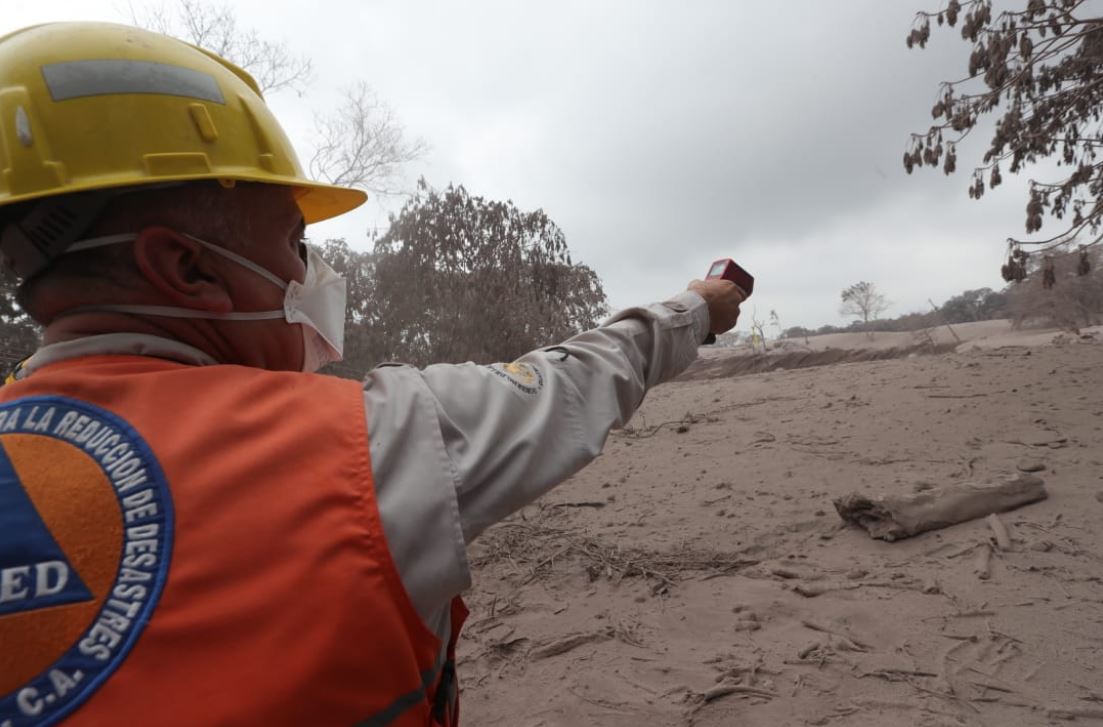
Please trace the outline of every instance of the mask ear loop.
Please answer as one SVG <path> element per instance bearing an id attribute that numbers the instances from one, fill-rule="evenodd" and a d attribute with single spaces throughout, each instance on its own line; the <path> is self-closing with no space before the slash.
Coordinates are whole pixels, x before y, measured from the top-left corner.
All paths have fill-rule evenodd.
<path id="1" fill-rule="evenodd" d="M 259 275 L 283 290 L 287 289 L 289 284 L 253 261 L 224 248 L 213 244 L 186 233 L 178 233 L 187 238 Z M 137 239 L 138 235 L 134 233 L 125 233 L 88 239 L 72 244 L 66 249 L 66 253 L 75 252 L 129 242 Z"/>
<path id="2" fill-rule="evenodd" d="M 189 239 L 226 258 L 252 271 L 277 286 L 282 290 L 286 290 L 289 284 L 253 261 L 227 249 L 208 242 L 186 233 L 180 233 Z"/>
<path id="3" fill-rule="evenodd" d="M 174 318 L 188 318 L 212 320 L 231 320 L 248 321 L 286 318 L 286 311 L 265 311 L 217 313 L 205 312 L 168 306 L 109 304 L 103 305 L 82 306 L 67 312 L 66 315 L 88 312 L 110 312 L 133 313 Z M 284 291 L 288 290 L 289 284 L 249 259 L 213 244 L 186 233 L 179 233 L 187 238 L 261 276 Z M 137 239 L 138 235 L 134 233 L 124 233 L 88 239 L 70 245 L 65 252 L 76 252 L 129 242 Z"/>
<path id="4" fill-rule="evenodd" d="M 282 310 L 247 312 L 214 313 L 168 306 L 112 304 L 81 306 L 65 312 L 65 316 L 76 314 L 105 312 L 126 313 L 164 317 L 190 319 L 241 321 L 250 321 L 284 319 L 286 314 Z"/>

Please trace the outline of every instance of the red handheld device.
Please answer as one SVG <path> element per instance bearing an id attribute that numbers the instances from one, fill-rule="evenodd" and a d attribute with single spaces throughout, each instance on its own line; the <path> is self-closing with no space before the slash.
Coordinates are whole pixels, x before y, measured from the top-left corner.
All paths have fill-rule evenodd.
<path id="1" fill-rule="evenodd" d="M 735 284 L 745 299 L 753 293 L 754 277 L 730 258 L 725 258 L 713 262 L 709 269 L 706 279 L 723 279 L 728 280 Z M 709 333 L 703 344 L 709 345 L 715 342 L 716 338 L 714 334 Z"/>
<path id="2" fill-rule="evenodd" d="M 745 298 L 749 297 L 753 292 L 755 278 L 730 258 L 716 260 L 710 267 L 705 279 L 725 279 L 734 283 L 740 290 Z"/>

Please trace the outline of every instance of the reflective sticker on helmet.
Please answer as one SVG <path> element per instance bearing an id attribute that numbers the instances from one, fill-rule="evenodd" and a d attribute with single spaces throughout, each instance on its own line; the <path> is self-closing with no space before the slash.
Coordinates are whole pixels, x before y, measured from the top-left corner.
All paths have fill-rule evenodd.
<path id="1" fill-rule="evenodd" d="M 151 617 L 167 575 L 172 543 L 173 509 L 165 478 L 150 448 L 128 423 L 111 413 L 81 401 L 58 397 L 33 397 L 0 404 L 0 645 L 0 727 L 29 727 L 55 724 L 87 700 L 121 665 Z"/>
<path id="2" fill-rule="evenodd" d="M 52 99 L 58 101 L 93 96 L 125 94 L 158 94 L 191 98 L 224 104 L 225 98 L 214 76 L 188 68 L 148 61 L 106 59 L 98 60 L 72 61 L 43 65 L 42 72 Z"/>
<path id="3" fill-rule="evenodd" d="M 23 106 L 17 106 L 15 113 L 15 126 L 17 138 L 24 147 L 31 147 L 34 140 L 28 115 Z"/>

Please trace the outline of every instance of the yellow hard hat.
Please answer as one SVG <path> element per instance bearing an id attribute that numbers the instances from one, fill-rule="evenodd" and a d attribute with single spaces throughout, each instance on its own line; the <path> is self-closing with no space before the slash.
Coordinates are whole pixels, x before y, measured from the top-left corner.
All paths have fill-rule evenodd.
<path id="1" fill-rule="evenodd" d="M 205 50 L 156 33 L 124 25 L 85 22 L 48 24 L 26 28 L 0 38 L 0 207 L 59 195 L 192 180 L 248 181 L 292 186 L 307 224 L 350 211 L 368 198 L 362 191 L 307 180 L 291 144 L 265 103 L 254 79 L 247 72 Z"/>

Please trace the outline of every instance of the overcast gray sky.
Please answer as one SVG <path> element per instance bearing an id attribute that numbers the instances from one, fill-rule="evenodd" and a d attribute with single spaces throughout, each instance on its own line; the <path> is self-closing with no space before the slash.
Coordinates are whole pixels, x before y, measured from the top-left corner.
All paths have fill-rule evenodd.
<path id="1" fill-rule="evenodd" d="M 852 282 L 871 280 L 893 303 L 887 316 L 923 309 L 967 288 L 1003 286 L 998 274 L 1006 236 L 1022 234 L 1025 180 L 1012 177 L 978 203 L 967 198 L 968 175 L 921 170 L 907 177 L 900 162 L 909 133 L 926 124 L 940 79 L 962 76 L 967 49 L 955 30 L 936 32 L 927 51 L 908 51 L 903 41 L 916 9 L 937 7 L 938 0 L 789 0 L 777 3 L 690 0 L 683 2 L 560 0 L 556 2 L 369 0 L 321 0 L 311 3 L 229 0 L 241 23 L 314 59 L 315 80 L 305 95 L 277 94 L 268 99 L 306 160 L 313 114 L 336 106 L 342 89 L 363 79 L 394 109 L 409 134 L 425 139 L 431 150 L 408 170 L 409 185 L 421 174 L 436 187 L 462 182 L 474 194 L 512 200 L 523 209 L 543 208 L 564 231 L 575 258 L 596 268 L 614 307 L 661 299 L 704 272 L 712 259 L 732 256 L 756 276 L 756 292 L 739 327 L 747 331 L 754 308 L 762 320 L 775 308 L 785 326 L 839 323 L 839 292 Z M 74 19 L 127 21 L 128 4 L 117 0 L 4 0 L 0 34 L 33 23 Z M 386 213 L 402 200 L 384 200 L 308 231 L 315 238 L 340 236 L 364 249 L 369 227 L 386 225 Z M 985 150 L 978 135 L 960 152 L 958 167 L 967 171 Z M 133 0 L 139 10 L 152 4 Z"/>

